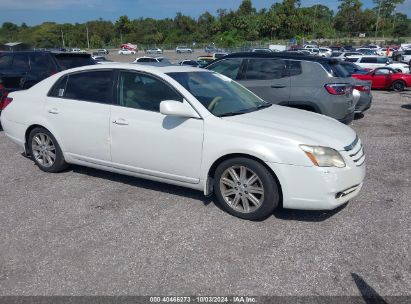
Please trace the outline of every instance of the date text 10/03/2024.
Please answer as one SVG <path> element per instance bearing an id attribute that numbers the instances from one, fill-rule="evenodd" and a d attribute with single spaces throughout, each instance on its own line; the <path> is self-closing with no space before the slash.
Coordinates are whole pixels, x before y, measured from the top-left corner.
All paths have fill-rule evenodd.
<path id="1" fill-rule="evenodd" d="M 208 303 L 256 303 L 256 297 L 240 296 L 234 296 L 230 297 L 220 296 L 192 296 L 194 297 L 188 296 L 184 296 L 180 297 L 176 296 L 164 297 L 150 297 L 149 299 L 150 303 Z"/>

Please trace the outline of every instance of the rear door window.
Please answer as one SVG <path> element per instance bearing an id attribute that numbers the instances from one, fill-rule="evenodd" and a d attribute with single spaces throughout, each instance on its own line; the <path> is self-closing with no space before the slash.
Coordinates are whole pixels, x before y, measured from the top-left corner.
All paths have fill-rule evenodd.
<path id="1" fill-rule="evenodd" d="M 54 64 L 50 55 L 45 53 L 36 53 L 30 55 L 30 63 L 32 71 L 43 73 L 47 73 L 49 74 L 57 72 L 56 68 Z"/>
<path id="2" fill-rule="evenodd" d="M 104 103 L 111 103 L 112 92 L 113 82 L 113 72 L 110 70 L 104 70 L 102 71 L 90 71 L 72 74 L 69 75 L 64 95 L 65 98 L 86 101 Z"/>
<path id="3" fill-rule="evenodd" d="M 68 76 L 63 76 L 57 81 L 50 91 L 49 95 L 47 96 L 54 97 L 60 97 L 60 98 L 64 97 L 64 95 L 68 78 Z"/>
<path id="4" fill-rule="evenodd" d="M 238 77 L 240 69 L 242 63 L 242 59 L 236 58 L 232 58 L 234 59 L 227 59 L 219 61 L 209 66 L 208 69 L 224 75 L 232 79 L 238 79 Z"/>
<path id="5" fill-rule="evenodd" d="M 10 68 L 13 59 L 13 55 L 11 54 L 3 54 L 5 55 L 0 55 L 0 69 L 6 69 Z"/>
<path id="6" fill-rule="evenodd" d="M 256 59 L 251 59 L 249 60 L 246 72 L 246 80 L 263 80 L 280 79 L 288 76 L 286 65 L 286 61 L 281 59 L 271 59 L 260 58 Z"/>
<path id="7" fill-rule="evenodd" d="M 300 61 L 295 61 L 292 60 L 288 61 L 288 70 L 289 76 L 296 76 L 302 74 L 302 70 L 301 63 Z"/>
<path id="8" fill-rule="evenodd" d="M 21 70 L 25 71 L 29 70 L 29 58 L 28 54 L 15 54 L 13 59 L 12 68 L 12 69 L 17 70 Z"/>

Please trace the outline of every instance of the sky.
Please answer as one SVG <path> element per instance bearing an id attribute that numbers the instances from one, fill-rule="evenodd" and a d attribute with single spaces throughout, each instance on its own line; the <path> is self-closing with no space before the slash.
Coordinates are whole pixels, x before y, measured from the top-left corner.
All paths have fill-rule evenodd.
<path id="1" fill-rule="evenodd" d="M 73 23 L 77 22 L 82 23 L 100 18 L 113 21 L 117 20 L 120 15 L 127 15 L 131 19 L 135 19 L 141 17 L 149 17 L 159 19 L 167 17 L 174 17 L 177 12 L 181 12 L 186 15 L 197 17 L 206 10 L 215 15 L 217 8 L 236 9 L 243 0 L 0 0 L 0 24 L 7 21 L 19 24 L 24 22 L 29 25 L 36 25 L 46 21 L 53 21 L 59 23 Z M 334 10 L 338 8 L 338 0 L 301 0 L 303 6 L 310 6 L 319 3 L 327 6 Z M 274 3 L 281 0 L 253 0 L 253 4 L 257 9 L 268 8 Z M 405 0 L 404 4 L 400 5 L 396 10 L 411 16 L 411 0 Z M 365 8 L 373 6 L 373 0 L 362 0 Z"/>

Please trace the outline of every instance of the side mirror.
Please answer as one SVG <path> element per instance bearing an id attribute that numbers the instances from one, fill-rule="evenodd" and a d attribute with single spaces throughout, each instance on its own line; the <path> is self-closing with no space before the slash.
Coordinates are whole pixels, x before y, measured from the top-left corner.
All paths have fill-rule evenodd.
<path id="1" fill-rule="evenodd" d="M 164 115 L 170 116 L 174 116 L 188 118 L 200 118 L 200 117 L 194 110 L 190 105 L 178 101 L 172 100 L 165 100 L 160 103 L 160 113 Z"/>

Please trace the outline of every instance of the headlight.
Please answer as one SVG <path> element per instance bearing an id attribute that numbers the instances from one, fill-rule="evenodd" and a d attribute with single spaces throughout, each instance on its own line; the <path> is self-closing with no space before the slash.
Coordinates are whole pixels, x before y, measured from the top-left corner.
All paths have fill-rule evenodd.
<path id="1" fill-rule="evenodd" d="M 336 167 L 341 168 L 345 167 L 345 162 L 340 153 L 337 151 L 331 148 L 318 146 L 314 146 L 300 145 L 301 149 L 305 152 L 315 166 L 322 167 Z"/>

